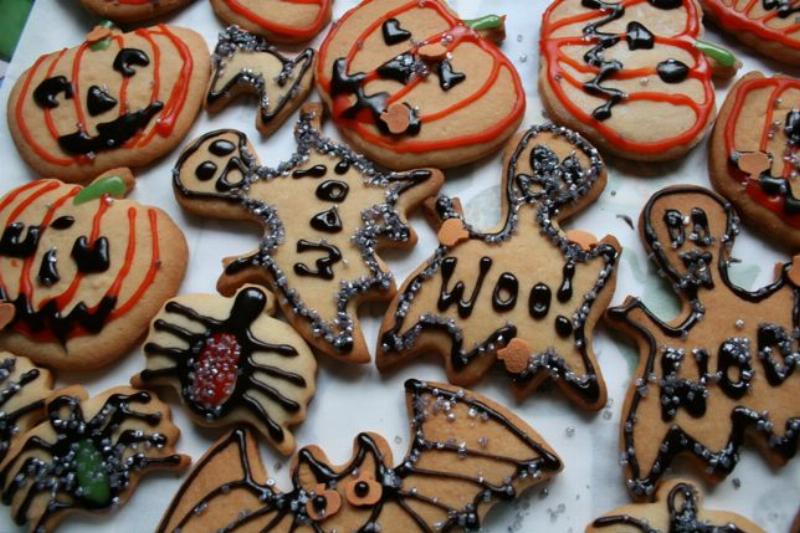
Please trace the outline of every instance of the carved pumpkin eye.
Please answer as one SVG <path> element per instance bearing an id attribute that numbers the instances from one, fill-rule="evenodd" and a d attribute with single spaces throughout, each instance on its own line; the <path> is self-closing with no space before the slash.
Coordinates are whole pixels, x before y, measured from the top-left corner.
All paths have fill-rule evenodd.
<path id="1" fill-rule="evenodd" d="M 313 520 L 320 522 L 325 520 L 336 514 L 340 510 L 342 502 L 341 496 L 334 490 L 328 489 L 324 484 L 320 484 L 315 487 L 313 495 L 306 504 L 306 510 L 309 517 Z"/>
<path id="2" fill-rule="evenodd" d="M 381 484 L 377 482 L 371 474 L 367 472 L 363 472 L 347 481 L 345 487 L 345 494 L 348 502 L 352 505 L 358 507 L 368 507 L 373 506 L 382 498 L 382 488 Z"/>

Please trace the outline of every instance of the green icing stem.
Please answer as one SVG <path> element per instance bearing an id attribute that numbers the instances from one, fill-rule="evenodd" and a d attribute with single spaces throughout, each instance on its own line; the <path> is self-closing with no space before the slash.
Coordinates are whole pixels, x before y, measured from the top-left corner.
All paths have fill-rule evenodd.
<path id="1" fill-rule="evenodd" d="M 504 25 L 504 18 L 497 15 L 488 15 L 474 19 L 464 20 L 462 23 L 476 31 L 484 31 L 502 28 Z"/>
<path id="2" fill-rule="evenodd" d="M 77 481 L 82 494 L 81 498 L 99 507 L 106 507 L 111 502 L 111 489 L 102 454 L 96 448 L 90 439 L 85 439 L 78 442 L 75 456 Z"/>
<path id="3" fill-rule="evenodd" d="M 106 37 L 106 38 L 96 42 L 90 45 L 90 50 L 95 51 L 99 51 L 107 49 L 111 42 L 111 37 Z M 112 21 L 108 20 L 102 20 L 97 26 L 112 28 L 112 29 L 116 27 Z"/>
<path id="4" fill-rule="evenodd" d="M 73 200 L 73 205 L 79 205 L 97 199 L 99 199 L 105 195 L 120 198 L 124 197 L 126 193 L 126 185 L 122 177 L 116 175 L 112 175 L 103 178 L 87 186 L 76 195 Z"/>
<path id="5" fill-rule="evenodd" d="M 720 65 L 724 67 L 735 67 L 739 61 L 734 54 L 728 50 L 718 45 L 706 41 L 696 40 L 694 44 L 697 49 L 706 56 Z"/>

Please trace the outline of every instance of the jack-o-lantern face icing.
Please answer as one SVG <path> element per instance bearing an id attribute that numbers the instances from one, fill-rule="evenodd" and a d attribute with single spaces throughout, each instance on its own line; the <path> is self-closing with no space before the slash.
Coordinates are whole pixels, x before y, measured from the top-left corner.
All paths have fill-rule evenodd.
<path id="1" fill-rule="evenodd" d="M 245 135 L 233 130 L 220 130 L 201 137 L 181 155 L 174 172 L 174 188 L 179 202 L 190 211 L 204 216 L 255 221 L 262 225 L 265 232 L 258 249 L 245 256 L 228 259 L 217 288 L 224 294 L 230 294 L 245 282 L 266 283 L 272 288 L 285 315 L 310 344 L 326 354 L 352 363 L 366 363 L 370 359 L 356 314 L 359 303 L 369 300 L 388 300 L 396 293 L 393 278 L 375 251 L 381 246 L 408 247 L 417 240 L 405 217 L 406 213 L 437 192 L 444 179 L 437 170 L 417 170 L 404 173 L 381 173 L 362 157 L 322 136 L 320 132 L 321 106 L 305 106 L 296 129 L 298 151 L 286 162 L 275 168 L 260 166 Z"/>
<path id="2" fill-rule="evenodd" d="M 0 202 L 0 302 L 13 305 L 15 315 L 0 332 L 0 346 L 49 367 L 83 369 L 102 366 L 112 361 L 131 347 L 165 300 L 176 292 L 183 277 L 188 252 L 182 232 L 162 210 L 123 199 L 134 179 L 126 169 L 119 169 L 102 176 L 86 188 L 50 179 L 37 180 L 8 192 Z"/>
<path id="3" fill-rule="evenodd" d="M 800 13 L 800 7 L 793 0 L 700 0 L 704 11 L 718 26 L 734 35 L 744 43 L 772 59 L 796 65 L 800 64 L 800 24 L 797 17 Z"/>
<path id="4" fill-rule="evenodd" d="M 485 515 L 497 501 L 513 499 L 529 487 L 549 479 L 561 469 L 561 461 L 535 431 L 508 410 L 479 395 L 449 386 L 410 380 L 405 385 L 408 412 L 411 420 L 411 446 L 405 457 L 394 467 L 388 442 L 375 433 L 362 433 L 355 439 L 353 457 L 345 466 L 333 466 L 319 446 L 302 448 L 294 461 L 291 491 L 281 493 L 266 476 L 257 445 L 249 431 L 240 428 L 216 443 L 202 458 L 174 498 L 157 531 L 161 533 L 216 531 L 267 531 L 278 533 L 297 531 L 332 532 L 374 532 L 478 530 Z"/>
<path id="5" fill-rule="evenodd" d="M 177 10 L 191 2 L 193 0 L 80 0 L 84 7 L 102 18 L 111 20 L 121 23 L 131 23 L 155 18 Z"/>
<path id="6" fill-rule="evenodd" d="M 180 432 L 172 423 L 169 407 L 151 393 L 124 387 L 110 389 L 90 399 L 82 386 L 73 386 L 59 391 L 46 401 L 47 420 L 27 431 L 0 465 L 3 504 L 11 505 L 12 518 L 19 526 L 29 524 L 29 531 L 46 533 L 54 531 L 69 514 L 79 512 L 96 514 L 105 513 L 125 503 L 143 475 L 156 470 L 185 468 L 191 460 L 188 456 L 174 453 Z"/>
<path id="7" fill-rule="evenodd" d="M 147 368 L 131 380 L 134 386 L 168 385 L 177 389 L 198 424 L 213 426 L 230 425 L 238 422 L 249 423 L 258 429 L 281 453 L 290 454 L 294 449 L 294 438 L 288 428 L 304 420 L 306 406 L 313 394 L 316 360 L 305 342 L 289 325 L 270 316 L 275 310 L 273 296 L 262 288 L 247 285 L 232 298 L 208 294 L 184 295 L 169 301 L 152 323 L 144 348 L 147 359 Z"/>
<path id="8" fill-rule="evenodd" d="M 714 118 L 715 102 L 711 65 L 704 54 L 708 47 L 698 41 L 701 34 L 700 12 L 695 0 L 624 0 L 617 2 L 598 0 L 555 0 L 544 14 L 540 39 L 541 62 L 539 84 L 545 106 L 554 119 L 585 134 L 600 147 L 616 154 L 635 159 L 659 160 L 679 157 L 697 143 Z M 713 50 L 724 61 L 736 63 L 731 56 L 720 56 L 720 50 Z"/>
<path id="9" fill-rule="evenodd" d="M 706 510 L 703 505 L 702 494 L 696 486 L 687 481 L 673 480 L 660 486 L 654 503 L 644 503 L 625 505 L 593 521 L 587 528 L 585 533 L 604 533 L 614 531 L 653 533 L 682 532 L 709 533 L 765 533 L 762 529 L 741 515 L 729 512 Z"/>
<path id="10" fill-rule="evenodd" d="M 796 179 L 800 176 L 800 79 L 779 75 L 769 78 L 755 72 L 742 78 L 731 90 L 723 106 L 713 134 L 709 162 L 712 183 L 716 189 L 733 203 L 742 214 L 745 222 L 762 231 L 768 237 L 794 248 L 800 248 L 800 190 Z"/>
<path id="11" fill-rule="evenodd" d="M 336 123 L 350 142 L 373 159 L 390 168 L 405 169 L 427 165 L 445 168 L 467 163 L 493 152 L 514 133 L 524 115 L 525 94 L 515 68 L 487 36 L 502 34 L 504 21 L 501 17 L 492 16 L 464 22 L 441 0 L 366 0 L 343 16 L 333 28 L 320 48 L 317 70 L 317 85 Z"/>
<path id="12" fill-rule="evenodd" d="M 42 56 L 16 82 L 9 99 L 9 124 L 15 143 L 26 162 L 42 176 L 56 176 L 65 181 L 84 181 L 108 169 L 120 166 L 139 166 L 147 164 L 171 150 L 188 130 L 200 109 L 209 74 L 209 59 L 205 43 L 201 36 L 193 31 L 163 24 L 126 33 L 98 26 L 81 45 Z"/>
<path id="13" fill-rule="evenodd" d="M 629 297 L 622 306 L 608 310 L 609 321 L 636 339 L 641 359 L 623 409 L 621 438 L 622 460 L 630 494 L 637 499 L 651 499 L 659 481 L 678 456 L 688 455 L 701 474 L 717 481 L 734 470 L 747 432 L 758 441 L 759 447 L 773 464 L 781 465 L 796 455 L 800 435 L 800 408 L 795 400 L 800 392 L 796 331 L 800 323 L 800 278 L 796 269 L 800 262 L 776 266 L 776 282 L 751 292 L 732 283 L 729 272 L 734 241 L 740 224 L 731 204 L 707 189 L 686 185 L 667 188 L 655 194 L 645 206 L 641 220 L 641 233 L 649 254 L 683 302 L 683 314 L 668 324 L 655 315 L 639 299 Z"/>
<path id="14" fill-rule="evenodd" d="M 518 398 L 532 393 L 549 377 L 576 403 L 590 409 L 600 409 L 606 402 L 606 389 L 590 344 L 593 328 L 612 297 L 620 245 L 610 236 L 597 243 L 591 236 L 583 245 L 561 230 L 558 224 L 593 201 L 605 185 L 606 171 L 596 150 L 575 133 L 561 127 L 550 125 L 532 128 L 509 145 L 503 181 L 505 220 L 500 230 L 483 234 L 466 224 L 454 201 L 442 196 L 436 204 L 437 214 L 443 221 L 439 233 L 440 245 L 433 257 L 408 278 L 387 312 L 378 346 L 377 366 L 386 371 L 416 356 L 433 352 L 443 356 L 450 381 L 465 386 L 478 381 L 497 359 L 501 360 Z"/>
<path id="15" fill-rule="evenodd" d="M 260 37 L 242 30 L 235 26 L 230 26 L 221 34 L 212 59 L 213 73 L 206 101 L 207 109 L 213 112 L 221 109 L 242 92 L 251 92 L 258 96 L 259 110 L 256 126 L 262 134 L 267 135 L 275 131 L 305 100 L 313 85 L 313 65 L 316 52 L 310 47 L 291 60 L 279 53 L 277 49 Z"/>
<path id="16" fill-rule="evenodd" d="M 319 33 L 330 21 L 333 0 L 210 0 L 215 13 L 228 24 L 234 24 L 250 32 L 264 37 L 273 42 L 294 43 L 309 41 Z"/>

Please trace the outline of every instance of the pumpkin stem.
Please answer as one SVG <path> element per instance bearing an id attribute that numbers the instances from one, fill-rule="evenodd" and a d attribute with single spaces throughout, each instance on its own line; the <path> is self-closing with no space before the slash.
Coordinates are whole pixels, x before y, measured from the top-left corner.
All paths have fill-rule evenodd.
<path id="1" fill-rule="evenodd" d="M 506 36 L 505 25 L 506 16 L 490 15 L 486 15 L 478 18 L 465 20 L 461 21 L 467 26 L 479 33 L 484 38 L 498 44 L 502 43 Z"/>
<path id="2" fill-rule="evenodd" d="M 701 40 L 696 40 L 694 45 L 699 51 L 705 55 L 713 70 L 714 75 L 723 78 L 731 78 L 742 65 L 741 63 L 731 51 L 719 45 Z"/>

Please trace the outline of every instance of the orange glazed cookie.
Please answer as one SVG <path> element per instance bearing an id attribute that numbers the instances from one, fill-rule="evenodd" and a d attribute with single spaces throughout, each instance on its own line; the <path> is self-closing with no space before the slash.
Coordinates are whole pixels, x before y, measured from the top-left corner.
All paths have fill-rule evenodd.
<path id="1" fill-rule="evenodd" d="M 306 42 L 316 36 L 330 21 L 333 0 L 210 0 L 215 13 L 227 24 L 235 24 L 248 31 L 264 37 L 273 42 L 290 43 Z"/>

